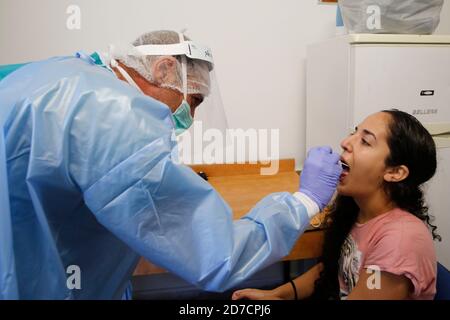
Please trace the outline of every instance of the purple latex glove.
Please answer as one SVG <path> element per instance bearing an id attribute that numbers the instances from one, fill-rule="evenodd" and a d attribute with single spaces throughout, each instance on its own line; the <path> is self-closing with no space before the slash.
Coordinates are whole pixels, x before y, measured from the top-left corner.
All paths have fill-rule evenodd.
<path id="1" fill-rule="evenodd" d="M 300 186 L 299 191 L 311 198 L 318 205 L 321 211 L 329 203 L 337 187 L 342 170 L 342 168 L 339 162 L 340 158 L 339 154 L 332 151 L 331 147 L 316 147 L 310 149 L 306 158 L 303 169 L 301 173 Z"/>

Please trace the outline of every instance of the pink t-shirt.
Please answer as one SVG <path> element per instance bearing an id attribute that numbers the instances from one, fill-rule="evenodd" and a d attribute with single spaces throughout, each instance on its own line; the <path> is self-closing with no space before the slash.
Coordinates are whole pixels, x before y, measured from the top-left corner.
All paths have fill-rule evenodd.
<path id="1" fill-rule="evenodd" d="M 410 279 L 414 287 L 414 292 L 411 292 L 410 299 L 433 299 L 436 292 L 436 281 L 437 267 L 436 256 L 431 233 L 421 220 L 409 213 L 400 209 L 395 209 L 376 217 L 363 224 L 355 223 L 349 235 L 343 245 L 339 266 L 340 295 L 344 300 L 357 284 L 360 272 L 364 272 L 371 266 L 376 266 L 372 270 L 376 269 L 398 275 L 402 275 Z M 376 286 L 376 281 L 372 281 L 371 286 Z M 376 279 L 370 276 L 371 280 Z"/>

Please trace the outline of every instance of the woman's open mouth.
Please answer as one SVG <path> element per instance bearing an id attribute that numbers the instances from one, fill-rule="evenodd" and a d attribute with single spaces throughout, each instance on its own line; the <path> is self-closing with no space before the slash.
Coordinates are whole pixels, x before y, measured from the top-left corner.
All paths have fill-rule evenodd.
<path id="1" fill-rule="evenodd" d="M 343 170 L 340 176 L 340 181 L 341 181 L 348 175 L 350 170 L 350 166 L 346 163 L 344 159 L 341 158 L 340 163 L 342 167 Z"/>

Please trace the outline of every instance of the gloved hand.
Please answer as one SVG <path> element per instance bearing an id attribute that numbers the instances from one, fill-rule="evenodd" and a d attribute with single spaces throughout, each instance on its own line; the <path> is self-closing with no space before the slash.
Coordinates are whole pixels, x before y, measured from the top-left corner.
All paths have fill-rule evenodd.
<path id="1" fill-rule="evenodd" d="M 305 194 L 317 203 L 321 211 L 329 203 L 336 189 L 342 170 L 342 168 L 339 162 L 340 156 L 329 147 L 316 147 L 309 150 L 301 175 L 299 191 Z"/>

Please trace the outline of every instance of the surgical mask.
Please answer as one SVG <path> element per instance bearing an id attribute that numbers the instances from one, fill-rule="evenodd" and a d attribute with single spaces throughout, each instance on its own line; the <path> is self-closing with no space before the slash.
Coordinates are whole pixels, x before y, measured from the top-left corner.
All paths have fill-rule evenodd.
<path id="1" fill-rule="evenodd" d="M 191 109 L 189 103 L 184 99 L 183 101 L 177 109 L 172 115 L 174 120 L 175 129 L 175 133 L 176 135 L 180 135 L 181 134 L 191 126 L 193 122 L 193 119 L 191 115 Z"/>
<path id="2" fill-rule="evenodd" d="M 182 65 L 182 70 L 183 90 L 184 98 L 182 102 L 175 112 L 174 111 L 173 116 L 175 127 L 175 134 L 180 135 L 192 125 L 193 121 L 191 114 L 190 106 L 186 99 L 187 97 L 187 63 L 186 58 L 183 54 L 181 57 Z M 184 37 L 182 33 L 179 34 L 180 39 L 180 43 L 184 43 Z"/>

